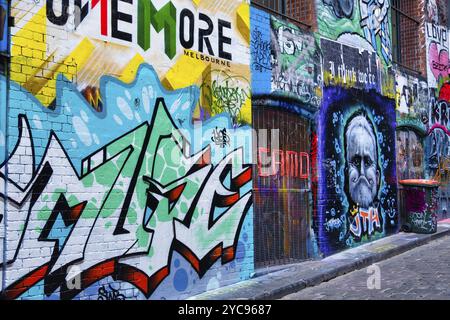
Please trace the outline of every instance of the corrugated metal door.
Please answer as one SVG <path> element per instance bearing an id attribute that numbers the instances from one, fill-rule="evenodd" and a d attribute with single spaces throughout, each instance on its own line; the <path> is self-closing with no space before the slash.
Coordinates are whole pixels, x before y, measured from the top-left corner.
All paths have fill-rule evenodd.
<path id="1" fill-rule="evenodd" d="M 253 113 L 253 125 L 258 137 L 254 143 L 254 147 L 256 151 L 256 164 L 253 172 L 254 194 L 255 267 L 285 264 L 302 260 L 308 258 L 307 245 L 311 211 L 310 206 L 310 146 L 309 121 L 295 114 L 283 110 L 265 107 L 255 107 Z M 276 129 L 278 129 L 279 144 L 276 143 Z"/>

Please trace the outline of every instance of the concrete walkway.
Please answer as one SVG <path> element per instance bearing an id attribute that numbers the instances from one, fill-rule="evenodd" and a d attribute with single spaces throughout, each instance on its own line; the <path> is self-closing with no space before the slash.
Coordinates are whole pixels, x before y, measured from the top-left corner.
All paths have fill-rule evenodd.
<path id="1" fill-rule="evenodd" d="M 446 221 L 439 224 L 437 233 L 428 235 L 409 233 L 400 233 L 339 253 L 318 261 L 308 261 L 288 266 L 284 269 L 268 273 L 252 279 L 204 293 L 190 298 L 189 300 L 274 300 L 299 291 L 303 289 L 317 285 L 353 271 L 358 270 L 387 259 L 450 234 L 450 224 Z"/>

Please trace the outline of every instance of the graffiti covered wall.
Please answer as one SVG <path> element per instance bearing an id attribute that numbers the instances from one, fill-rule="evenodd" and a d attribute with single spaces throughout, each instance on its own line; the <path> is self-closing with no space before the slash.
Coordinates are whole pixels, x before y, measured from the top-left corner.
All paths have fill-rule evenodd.
<path id="1" fill-rule="evenodd" d="M 316 5 L 323 65 L 323 100 L 317 120 L 318 154 L 317 164 L 318 176 L 318 203 L 317 214 L 314 219 L 314 226 L 320 251 L 324 256 L 380 238 L 397 231 L 398 227 L 397 187 L 396 174 L 396 130 L 395 95 L 395 75 L 390 69 L 392 56 L 391 47 L 391 30 L 389 1 L 341 1 L 317 0 Z"/>
<path id="2" fill-rule="evenodd" d="M 396 103 L 397 125 L 398 130 L 396 143 L 397 165 L 397 176 L 398 180 L 411 179 L 421 179 L 425 178 L 425 164 L 424 143 L 429 115 L 428 100 L 428 85 L 426 79 L 412 75 L 398 68 L 395 72 Z"/>
<path id="3" fill-rule="evenodd" d="M 355 89 L 348 89 L 338 86 L 326 86 L 324 90 L 324 101 L 320 112 L 319 137 L 328 137 L 319 141 L 319 204 L 318 239 L 321 252 L 325 255 L 369 241 L 380 238 L 396 231 L 398 222 L 395 147 L 395 130 L 396 122 L 394 100 L 383 97 L 374 91 L 362 91 Z"/>
<path id="4" fill-rule="evenodd" d="M 322 79 L 320 45 L 314 33 L 285 20 L 258 9 L 251 7 L 251 54 L 253 121 L 253 127 L 258 135 L 254 140 L 254 158 L 258 164 L 254 168 L 254 201 L 255 263 L 257 267 L 283 263 L 288 260 L 299 261 L 318 256 L 312 224 L 313 191 L 311 185 L 316 176 L 311 174 L 313 169 L 311 165 L 316 160 L 312 156 L 311 128 L 314 124 L 314 118 L 320 107 L 322 98 Z"/>
<path id="5" fill-rule="evenodd" d="M 273 99 L 286 99 L 301 105 L 307 109 L 318 110 L 321 100 L 321 77 L 320 50 L 313 34 L 302 29 L 288 22 L 257 9 L 251 8 L 251 53 L 252 91 L 254 96 L 269 96 Z"/>
<path id="6" fill-rule="evenodd" d="M 416 76 L 411 75 L 399 69 L 395 69 L 396 107 L 398 126 L 408 126 L 414 128 L 419 131 L 425 133 L 425 124 L 428 120 L 428 85 L 426 79 Z"/>
<path id="7" fill-rule="evenodd" d="M 438 180 L 441 184 L 438 195 L 439 201 L 438 200 L 439 211 L 449 206 L 448 197 L 450 185 L 447 172 L 449 171 L 448 160 L 450 156 L 449 149 L 449 139 L 450 135 L 449 126 L 450 89 L 449 64 L 449 32 L 445 26 L 432 23 L 426 23 L 427 64 L 428 81 L 429 91 L 429 114 L 426 128 L 427 130 L 427 137 L 425 149 L 427 177 Z"/>
<path id="8" fill-rule="evenodd" d="M 7 246 L 0 249 L 6 258 L 2 275 L 6 299 L 183 299 L 195 294 L 248 278 L 253 271 L 253 228 L 251 182 L 252 142 L 250 128 L 249 5 L 242 1 L 231 1 L 222 9 L 213 1 L 89 1 L 13 1 L 12 5 L 16 23 L 12 36 L 11 80 L 7 156 L 1 155 L 1 184 L 6 184 L 8 192 L 1 191 L 0 206 L 6 205 L 7 227 L 4 231 Z"/>
<path id="9" fill-rule="evenodd" d="M 363 49 L 376 52 L 383 60 L 383 64 L 390 64 L 392 56 L 391 37 L 390 6 L 389 1 L 366 0 L 316 0 L 317 19 L 319 31 L 321 35 L 332 40 L 336 40 L 342 43 L 355 46 Z"/>

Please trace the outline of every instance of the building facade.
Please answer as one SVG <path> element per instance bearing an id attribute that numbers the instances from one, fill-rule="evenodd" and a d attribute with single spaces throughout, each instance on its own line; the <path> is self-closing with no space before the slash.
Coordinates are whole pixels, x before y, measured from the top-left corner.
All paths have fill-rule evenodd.
<path id="1" fill-rule="evenodd" d="M 341 1 L 319 0 L 278 1 L 148 0 L 46 0 L 0 1 L 1 74 L 0 79 L 0 211 L 1 291 L 5 299 L 181 299 L 251 278 L 259 269 L 320 258 L 399 232 L 402 222 L 399 201 L 401 179 L 422 178 L 440 180 L 439 212 L 447 208 L 450 189 L 447 182 L 449 131 L 448 96 L 449 80 L 447 7 L 444 1 Z"/>

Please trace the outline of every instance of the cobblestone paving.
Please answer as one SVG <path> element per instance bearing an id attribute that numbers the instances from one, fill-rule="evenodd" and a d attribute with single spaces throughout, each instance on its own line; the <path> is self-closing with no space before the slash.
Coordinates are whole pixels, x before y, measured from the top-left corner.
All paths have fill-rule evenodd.
<path id="1" fill-rule="evenodd" d="M 445 237 L 428 244 L 417 248 L 392 258 L 375 264 L 380 268 L 381 280 L 380 289 L 368 289 L 368 282 L 369 277 L 375 273 L 367 268 L 355 271 L 314 287 L 305 289 L 282 298 L 288 300 L 402 300 L 450 300 L 450 237 Z M 373 285 L 376 281 L 369 281 Z"/>

